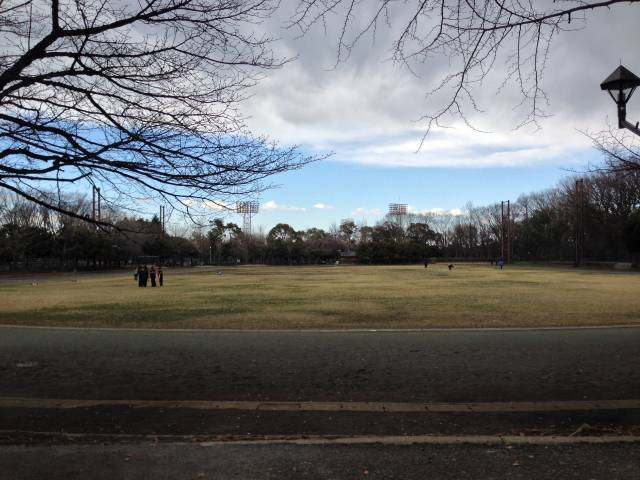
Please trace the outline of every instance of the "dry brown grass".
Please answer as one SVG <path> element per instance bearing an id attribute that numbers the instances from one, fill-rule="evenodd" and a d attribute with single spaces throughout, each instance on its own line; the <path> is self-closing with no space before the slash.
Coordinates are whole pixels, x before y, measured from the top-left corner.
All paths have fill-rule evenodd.
<path id="1" fill-rule="evenodd" d="M 0 282 L 0 324 L 170 328 L 237 328 L 241 329 L 366 328 L 554 326 L 624 324 L 640 324 L 640 275 L 629 272 L 611 272 L 553 268 L 508 267 L 503 271 L 487 266 L 461 264 L 451 271 L 438 263 L 426 270 L 421 266 L 361 266 L 245 267 L 221 268 L 223 275 L 215 275 L 216 268 L 166 271 L 167 285 L 161 289 L 139 289 L 129 273 L 93 275 L 62 275 Z"/>

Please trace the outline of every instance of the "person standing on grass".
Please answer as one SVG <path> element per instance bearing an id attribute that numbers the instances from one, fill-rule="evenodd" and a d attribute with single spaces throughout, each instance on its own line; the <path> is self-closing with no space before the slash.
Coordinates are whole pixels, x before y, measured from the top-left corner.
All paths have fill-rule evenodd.
<path id="1" fill-rule="evenodd" d="M 503 259 L 501 259 L 497 262 L 500 269 L 501 270 L 503 270 L 504 264 L 504 263 Z"/>
<path id="2" fill-rule="evenodd" d="M 138 281 L 139 288 L 143 286 L 143 270 L 141 265 L 138 265 L 136 273 L 134 276 Z"/>
<path id="3" fill-rule="evenodd" d="M 144 265 L 141 272 L 142 282 L 142 287 L 147 287 L 148 277 L 149 274 L 148 269 L 146 265 Z"/>
<path id="4" fill-rule="evenodd" d="M 162 287 L 163 285 L 163 273 L 162 269 L 160 265 L 158 265 L 157 268 L 157 275 L 159 286 Z"/>
<path id="5" fill-rule="evenodd" d="M 153 264 L 150 268 L 150 272 L 149 272 L 151 283 L 151 287 L 156 287 L 156 272 L 155 267 Z"/>
<path id="6" fill-rule="evenodd" d="M 424 262 L 424 268 L 426 269 L 428 268 L 429 260 L 430 259 L 425 259 Z"/>

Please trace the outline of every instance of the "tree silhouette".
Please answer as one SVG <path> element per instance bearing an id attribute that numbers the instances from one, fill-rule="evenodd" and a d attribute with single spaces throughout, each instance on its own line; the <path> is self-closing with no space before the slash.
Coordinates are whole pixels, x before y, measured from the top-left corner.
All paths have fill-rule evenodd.
<path id="1" fill-rule="evenodd" d="M 212 202 L 224 205 L 233 198 L 250 196 L 269 186 L 262 182 L 271 175 L 301 166 L 312 159 L 299 155 L 294 148 L 281 148 L 247 129 L 237 107 L 265 69 L 279 68 L 287 60 L 276 58 L 269 48 L 271 39 L 254 32 L 254 25 L 273 13 L 277 0 L 142 0 L 131 2 L 100 0 L 4 0 L 0 7 L 0 189 L 12 191 L 31 201 L 68 215 L 79 216 L 62 201 L 64 192 L 100 185 L 103 198 L 125 208 L 152 199 L 168 203 L 192 216 Z"/>

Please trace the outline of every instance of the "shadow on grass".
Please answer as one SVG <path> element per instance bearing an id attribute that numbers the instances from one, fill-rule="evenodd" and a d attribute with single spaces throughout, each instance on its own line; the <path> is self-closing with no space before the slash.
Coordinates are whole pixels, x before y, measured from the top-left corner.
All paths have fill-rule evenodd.
<path id="1" fill-rule="evenodd" d="M 70 324 L 95 324 L 114 326 L 118 326 L 130 324 L 161 323 L 168 325 L 199 317 L 220 317 L 237 314 L 247 314 L 253 311 L 252 306 L 238 305 L 216 305 L 195 307 L 146 305 L 136 308 L 130 305 L 98 304 L 71 308 L 57 307 L 46 308 L 28 312 L 21 311 L 11 312 L 0 312 L 0 322 L 7 324 L 13 323 L 20 324 L 48 325 L 53 324 L 61 325 Z"/>

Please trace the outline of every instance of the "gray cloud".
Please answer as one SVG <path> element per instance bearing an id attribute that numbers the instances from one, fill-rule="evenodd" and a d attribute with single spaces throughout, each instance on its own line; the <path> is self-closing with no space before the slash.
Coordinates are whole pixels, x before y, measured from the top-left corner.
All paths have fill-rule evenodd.
<path id="1" fill-rule="evenodd" d="M 524 113 L 516 107 L 520 99 L 517 88 L 511 84 L 496 94 L 506 68 L 498 61 L 494 74 L 473 93 L 483 112 L 470 115 L 469 119 L 477 127 L 494 133 L 483 134 L 470 130 L 459 120 L 451 119 L 454 130 L 437 129 L 429 136 L 420 153 L 415 153 L 426 125 L 416 121 L 434 104 L 425 101 L 425 94 L 448 69 L 449 59 L 437 58 L 416 68 L 418 76 L 388 60 L 390 41 L 397 32 L 398 22 L 391 28 L 379 28 L 374 46 L 366 39 L 352 52 L 349 60 L 332 69 L 336 59 L 336 34 L 339 18 L 329 24 L 327 37 L 318 28 L 301 38 L 295 38 L 295 31 L 281 29 L 287 14 L 269 20 L 263 27 L 282 39 L 277 46 L 283 54 L 299 58 L 280 70 L 272 72 L 254 91 L 254 96 L 244 106 L 251 128 L 286 143 L 301 143 L 313 149 L 336 151 L 335 160 L 396 165 L 452 166 L 511 165 L 566 160 L 572 153 L 590 147 L 590 141 L 578 130 L 602 130 L 615 115 L 614 105 L 606 94 L 599 90 L 599 84 L 617 65 L 620 59 L 631 69 L 640 72 L 640 63 L 635 51 L 639 7 L 623 5 L 610 10 L 601 9 L 588 15 L 584 29 L 560 33 L 552 44 L 550 61 L 542 82 L 551 102 L 548 110 L 553 116 L 541 122 L 542 130 L 526 127 L 514 131 L 513 127 Z M 640 102 L 631 100 L 629 117 L 640 119 Z"/>

